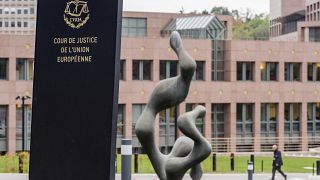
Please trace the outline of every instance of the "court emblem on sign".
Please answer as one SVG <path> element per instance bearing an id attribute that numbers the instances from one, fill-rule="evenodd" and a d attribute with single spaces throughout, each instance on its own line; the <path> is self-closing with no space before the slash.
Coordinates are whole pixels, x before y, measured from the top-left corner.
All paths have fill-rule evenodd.
<path id="1" fill-rule="evenodd" d="M 87 2 L 78 0 L 73 0 L 69 2 L 68 1 L 64 12 L 64 20 L 68 26 L 69 26 L 72 28 L 78 29 L 86 24 L 90 17 L 89 9 L 88 4 Z"/>

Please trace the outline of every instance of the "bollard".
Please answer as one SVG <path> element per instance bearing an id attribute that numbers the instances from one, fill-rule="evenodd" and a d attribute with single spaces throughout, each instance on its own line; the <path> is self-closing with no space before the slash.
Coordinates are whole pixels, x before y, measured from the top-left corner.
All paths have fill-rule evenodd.
<path id="1" fill-rule="evenodd" d="M 216 155 L 214 152 L 212 155 L 212 171 L 215 172 L 216 172 L 216 168 L 217 170 L 216 166 L 216 162 L 217 158 L 216 160 Z"/>
<path id="2" fill-rule="evenodd" d="M 139 170 L 138 161 L 138 152 L 135 152 L 134 155 L 134 173 L 137 173 L 135 174 L 139 173 L 138 170 L 139 172 L 138 168 Z"/>
<path id="3" fill-rule="evenodd" d="M 248 162 L 248 169 L 247 167 L 248 171 L 248 180 L 253 180 L 253 168 L 254 170 L 253 162 Z"/>
<path id="4" fill-rule="evenodd" d="M 231 153 L 230 160 L 230 167 L 231 171 L 234 171 L 234 159 L 235 161 L 234 153 Z"/>
<path id="5" fill-rule="evenodd" d="M 312 174 L 314 177 L 315 173 L 315 163 L 313 163 L 313 170 L 312 168 L 313 172 Z"/>
<path id="6" fill-rule="evenodd" d="M 131 180 L 131 171 L 132 147 L 132 140 L 124 139 L 122 140 L 121 151 L 121 180 Z"/>
<path id="7" fill-rule="evenodd" d="M 24 172 L 23 169 L 24 165 L 22 164 L 24 163 L 23 160 L 24 156 L 23 152 L 22 152 L 18 154 L 19 162 L 19 173 L 23 173 Z"/>
<path id="8" fill-rule="evenodd" d="M 254 163 L 253 164 L 253 172 L 254 174 L 255 161 L 254 154 L 251 154 L 250 157 L 250 162 Z"/>
<path id="9" fill-rule="evenodd" d="M 317 176 L 319 176 L 320 174 L 320 160 L 319 160 L 317 161 L 316 162 L 316 168 Z"/>

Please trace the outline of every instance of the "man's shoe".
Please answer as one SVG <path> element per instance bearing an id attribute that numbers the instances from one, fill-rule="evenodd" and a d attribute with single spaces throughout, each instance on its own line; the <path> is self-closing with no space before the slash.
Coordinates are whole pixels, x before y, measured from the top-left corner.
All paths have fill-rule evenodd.
<path id="1" fill-rule="evenodd" d="M 285 175 L 285 180 L 287 180 L 287 175 Z"/>

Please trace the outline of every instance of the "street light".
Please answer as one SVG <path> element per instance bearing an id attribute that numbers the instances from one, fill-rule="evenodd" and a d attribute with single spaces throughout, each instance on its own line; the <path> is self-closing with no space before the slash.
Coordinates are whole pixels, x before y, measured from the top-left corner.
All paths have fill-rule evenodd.
<path id="1" fill-rule="evenodd" d="M 26 136 L 25 135 L 25 101 L 29 99 L 31 99 L 31 97 L 27 95 L 23 96 L 18 96 L 17 95 L 16 100 L 21 100 L 22 102 L 22 151 L 25 151 L 26 144 L 25 141 Z"/>

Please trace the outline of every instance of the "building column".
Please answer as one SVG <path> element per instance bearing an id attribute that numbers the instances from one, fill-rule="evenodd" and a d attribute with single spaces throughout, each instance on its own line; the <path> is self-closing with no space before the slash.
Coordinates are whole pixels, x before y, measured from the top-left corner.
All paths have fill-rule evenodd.
<path id="1" fill-rule="evenodd" d="M 211 103 L 205 103 L 206 110 L 206 114 L 204 122 L 204 135 L 207 140 L 211 143 L 212 137 L 212 125 L 211 127 L 212 121 L 211 123 L 212 119 L 212 112 Z"/>
<path id="2" fill-rule="evenodd" d="M 17 95 L 16 92 L 16 86 L 14 83 L 14 86 L 10 86 L 10 92 L 14 92 L 9 95 L 8 114 L 8 123 L 7 121 L 8 129 L 8 134 L 7 138 L 8 138 L 7 144 L 8 149 L 7 149 L 9 154 L 13 154 L 16 153 L 16 103 L 17 103 L 15 99 Z M 12 54 L 9 58 L 9 66 L 8 70 L 9 76 L 8 80 L 12 82 L 15 82 L 16 80 L 16 56 L 15 58 Z"/>
<path id="3" fill-rule="evenodd" d="M 304 30 L 304 42 L 309 42 L 310 41 L 309 38 L 309 27 L 305 27 Z"/>
<path id="4" fill-rule="evenodd" d="M 160 60 L 156 59 L 154 59 L 152 63 L 152 73 L 153 81 L 156 82 L 160 81 Z"/>
<path id="5" fill-rule="evenodd" d="M 302 83 L 307 83 L 308 81 L 308 62 L 302 62 L 301 65 L 301 77 Z"/>
<path id="6" fill-rule="evenodd" d="M 302 141 L 301 145 L 302 151 L 308 151 L 308 141 L 307 124 L 307 103 L 305 102 L 303 102 L 301 108 L 301 124 L 300 122 L 301 128 L 301 135 Z"/>
<path id="7" fill-rule="evenodd" d="M 124 135 L 125 139 L 132 139 L 132 105 L 133 104 L 129 103 L 125 105 L 125 126 Z"/>
<path id="8" fill-rule="evenodd" d="M 236 140 L 237 136 L 236 131 L 236 103 L 231 103 L 227 111 L 226 125 L 227 129 L 225 136 L 230 138 L 230 152 L 236 152 L 236 145 L 237 141 Z"/>
<path id="9" fill-rule="evenodd" d="M 16 104 L 11 101 L 11 102 L 8 107 L 8 139 L 7 143 L 8 145 L 8 154 L 15 154 L 16 152 Z"/>
<path id="10" fill-rule="evenodd" d="M 278 113 L 277 111 L 278 117 L 277 129 L 278 141 L 279 139 L 278 143 L 278 146 L 281 151 L 285 150 L 284 149 L 284 105 L 283 103 L 279 103 L 278 106 Z"/>
<path id="11" fill-rule="evenodd" d="M 158 114 L 155 119 L 155 144 L 158 146 L 156 147 L 160 147 L 160 125 L 159 118 L 159 114 Z"/>
<path id="12" fill-rule="evenodd" d="M 130 82 L 131 80 L 132 82 L 132 61 L 134 60 L 130 59 L 126 59 L 125 68 L 125 75 L 126 79 L 125 80 Z"/>
<path id="13" fill-rule="evenodd" d="M 256 152 L 260 152 L 261 150 L 261 119 L 260 110 L 261 112 L 261 104 L 260 102 L 256 102 L 254 105 L 254 125 L 253 123 L 254 127 L 254 151 Z"/>

